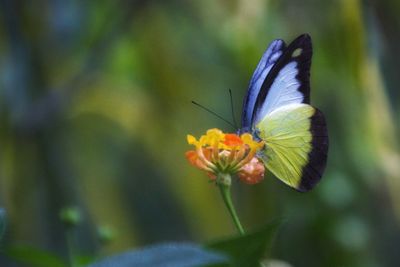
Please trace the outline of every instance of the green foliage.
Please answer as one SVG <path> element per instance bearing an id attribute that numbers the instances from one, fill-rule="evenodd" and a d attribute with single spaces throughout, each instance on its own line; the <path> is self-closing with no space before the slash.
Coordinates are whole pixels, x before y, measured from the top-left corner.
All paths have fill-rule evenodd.
<path id="1" fill-rule="evenodd" d="M 214 263 L 226 262 L 226 258 L 216 253 L 208 251 L 197 245 L 184 243 L 167 243 L 165 244 L 161 244 L 130 252 L 126 252 L 112 256 L 90 265 L 89 267 L 128 267 L 132 266 L 149 267 L 190 267 L 201 266 Z"/>
<path id="2" fill-rule="evenodd" d="M 60 219 L 66 226 L 67 227 L 73 227 L 78 225 L 81 221 L 81 214 L 78 208 L 74 207 L 66 207 L 61 210 L 59 215 Z"/>
<path id="3" fill-rule="evenodd" d="M 54 254 L 44 250 L 39 249 L 35 247 L 27 246 L 14 246 L 7 249 L 5 253 L 6 256 L 20 263 L 26 264 L 31 267 L 67 267 L 63 260 L 58 256 Z"/>
<path id="4" fill-rule="evenodd" d="M 1 242 L 4 235 L 6 231 L 6 211 L 4 209 L 0 208 L 0 242 Z"/>
<path id="5" fill-rule="evenodd" d="M 89 267 L 127 267 L 131 266 L 152 267 L 187 267 L 196 266 L 221 267 L 258 267 L 272 240 L 279 225 L 276 221 L 267 225 L 258 231 L 207 244 L 202 249 L 199 245 L 179 243 L 161 244 L 138 250 L 115 255 L 90 265 Z"/>
<path id="6" fill-rule="evenodd" d="M 212 267 L 225 267 L 229 266 L 234 267 L 258 267 L 266 252 L 275 234 L 280 223 L 276 222 L 273 222 L 268 224 L 261 229 L 257 231 L 240 236 L 235 237 L 213 243 L 206 245 L 206 248 L 222 253 L 228 256 L 231 260 L 229 264 L 212 265 Z"/>
<path id="7" fill-rule="evenodd" d="M 97 228 L 97 233 L 100 243 L 106 245 L 111 242 L 115 239 L 115 234 L 114 229 L 111 228 L 106 226 L 100 226 L 98 227 Z"/>
<path id="8" fill-rule="evenodd" d="M 234 233 L 216 187 L 207 183 L 207 177 L 187 164 L 183 155 L 189 148 L 185 141 L 186 134 L 198 134 L 215 127 L 231 131 L 225 124 L 190 104 L 194 100 L 230 119 L 228 87 L 232 89 L 235 115 L 240 115 L 243 97 L 252 73 L 268 43 L 277 37 L 288 41 L 307 31 L 312 37 L 314 50 L 311 73 L 311 102 L 326 114 L 330 143 L 327 170 L 318 186 L 307 194 L 298 194 L 268 174 L 262 183 L 251 187 L 233 182 L 232 200 L 244 225 L 253 228 L 265 221 L 279 217 L 288 218 L 287 228 L 277 237 L 271 256 L 291 263 L 297 267 L 352 267 L 397 266 L 400 259 L 398 251 L 400 236 L 400 150 L 399 146 L 400 126 L 400 61 L 398 57 L 400 21 L 398 0 L 300 1 L 293 0 L 277 1 L 262 0 L 218 1 L 38 1 L 1 1 L 0 16 L 0 203 L 7 212 L 7 235 L 1 239 L 0 249 L 22 242 L 38 247 L 51 247 L 60 255 L 65 255 L 65 233 L 58 216 L 60 209 L 74 202 L 86 221 L 76 226 L 76 254 L 83 252 L 106 255 L 167 240 L 190 240 L 198 243 Z M 107 225 L 115 229 L 115 236 L 109 244 L 110 232 L 103 232 L 100 242 L 96 229 L 98 225 Z M 0 266 L 8 266 L 9 260 L 0 252 Z M 4 220 L 0 220 L 0 233 L 4 226 Z M 73 224 L 77 217 L 68 217 Z"/>
<path id="9" fill-rule="evenodd" d="M 95 261 L 95 257 L 88 255 L 78 255 L 77 257 L 76 255 L 74 261 L 75 259 L 76 264 L 78 267 L 82 267 L 87 266 Z"/>

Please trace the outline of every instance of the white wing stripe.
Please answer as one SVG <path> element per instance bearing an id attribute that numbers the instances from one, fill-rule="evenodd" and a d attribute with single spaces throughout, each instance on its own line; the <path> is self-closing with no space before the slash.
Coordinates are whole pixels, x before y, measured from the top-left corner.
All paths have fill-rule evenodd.
<path id="1" fill-rule="evenodd" d="M 300 82 L 296 78 L 299 71 L 297 67 L 298 65 L 296 61 L 294 61 L 289 63 L 284 67 L 280 70 L 275 80 L 272 84 L 270 88 L 269 92 L 256 118 L 255 119 L 255 123 L 257 123 L 268 114 L 274 110 L 285 105 L 292 104 L 300 104 L 305 99 L 302 93 L 297 90 L 300 88 Z"/>

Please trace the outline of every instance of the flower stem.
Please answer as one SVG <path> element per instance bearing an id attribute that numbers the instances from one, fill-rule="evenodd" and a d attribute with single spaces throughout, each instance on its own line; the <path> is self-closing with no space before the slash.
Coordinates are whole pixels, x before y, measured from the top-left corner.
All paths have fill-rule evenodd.
<path id="1" fill-rule="evenodd" d="M 68 253 L 68 262 L 70 267 L 77 267 L 75 251 L 74 244 L 74 240 L 73 242 L 74 236 L 73 229 L 67 229 L 66 232 L 66 237 Z"/>
<path id="2" fill-rule="evenodd" d="M 218 175 L 217 182 L 224 202 L 231 216 L 236 227 L 241 235 L 242 235 L 246 234 L 241 224 L 238 216 L 236 212 L 233 204 L 231 198 L 230 189 L 231 179 L 230 174 L 222 173 Z"/>

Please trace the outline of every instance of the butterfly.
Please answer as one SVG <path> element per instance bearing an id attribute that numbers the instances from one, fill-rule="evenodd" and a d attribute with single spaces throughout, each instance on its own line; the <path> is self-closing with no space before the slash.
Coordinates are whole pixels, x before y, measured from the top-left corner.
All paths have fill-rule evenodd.
<path id="1" fill-rule="evenodd" d="M 326 167 L 329 142 L 326 123 L 323 113 L 316 108 L 310 105 L 310 70 L 312 54 L 312 44 L 311 37 L 307 34 L 302 34 L 287 46 L 283 40 L 277 39 L 272 42 L 263 55 L 250 81 L 248 90 L 244 99 L 240 133 L 250 132 L 254 138 L 265 141 L 265 148 L 258 153 L 258 157 L 262 160 L 267 169 L 283 182 L 296 190 L 303 192 L 311 190 L 320 180 Z"/>

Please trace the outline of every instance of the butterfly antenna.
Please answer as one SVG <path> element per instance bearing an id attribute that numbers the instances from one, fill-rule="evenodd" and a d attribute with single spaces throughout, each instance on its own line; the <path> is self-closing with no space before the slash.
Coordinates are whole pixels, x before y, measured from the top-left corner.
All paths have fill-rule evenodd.
<path id="1" fill-rule="evenodd" d="M 219 115 L 215 112 L 198 103 L 194 101 L 190 101 L 193 102 L 191 103 L 201 108 L 217 117 L 233 127 L 236 131 L 236 129 L 235 125 L 231 123 L 231 122 Z"/>
<path id="2" fill-rule="evenodd" d="M 233 100 L 232 91 L 233 90 L 229 89 L 230 98 L 231 106 L 231 112 L 233 120 L 233 124 L 235 125 L 235 129 L 238 129 L 236 118 L 234 112 Z"/>

